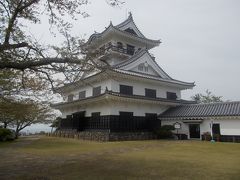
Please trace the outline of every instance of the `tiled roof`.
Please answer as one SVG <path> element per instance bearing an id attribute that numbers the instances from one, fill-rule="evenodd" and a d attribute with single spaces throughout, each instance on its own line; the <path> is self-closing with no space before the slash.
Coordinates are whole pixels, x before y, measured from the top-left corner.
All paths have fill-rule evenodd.
<path id="1" fill-rule="evenodd" d="M 166 111 L 159 116 L 161 118 L 179 118 L 202 117 L 221 116 L 240 116 L 240 101 L 235 101 L 237 102 L 224 102 L 216 103 L 200 104 L 182 105 L 171 108 Z"/>
<path id="2" fill-rule="evenodd" d="M 88 40 L 85 44 L 86 45 L 90 43 L 95 40 L 95 39 L 100 37 L 104 35 L 104 34 L 110 30 L 114 30 L 114 31 L 130 37 L 133 37 L 143 41 L 147 41 L 147 42 L 155 44 L 155 46 L 157 46 L 162 42 L 159 40 L 154 40 L 146 38 L 142 33 L 138 30 L 141 35 L 142 36 L 132 36 L 132 34 L 123 30 L 119 29 L 122 25 L 120 27 L 120 24 L 116 26 L 113 26 L 111 22 L 110 22 L 109 26 L 106 28 L 105 29 L 105 30 L 100 33 L 95 33 L 90 36 Z M 130 20 L 126 20 L 126 23 L 128 21 Z M 124 24 L 125 22 L 125 21 L 123 22 Z M 138 29 L 137 26 L 136 28 Z"/>
<path id="3" fill-rule="evenodd" d="M 194 87 L 195 85 L 193 81 L 193 83 L 185 82 L 173 79 L 165 79 L 160 77 L 156 77 L 151 75 L 140 73 L 135 72 L 131 71 L 124 70 L 120 69 L 114 69 L 112 70 L 118 73 L 134 76 L 143 78 L 155 80 L 164 82 L 169 83 L 177 84 L 190 87 Z"/>

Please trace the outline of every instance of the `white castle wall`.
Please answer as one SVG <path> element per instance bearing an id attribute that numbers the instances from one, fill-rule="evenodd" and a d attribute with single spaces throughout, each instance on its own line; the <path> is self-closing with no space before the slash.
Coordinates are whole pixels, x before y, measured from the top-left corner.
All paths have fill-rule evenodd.
<path id="1" fill-rule="evenodd" d="M 138 95 L 146 96 L 145 95 L 145 88 L 154 89 L 156 89 L 156 96 L 160 98 L 164 98 L 168 97 L 166 95 L 167 92 L 175 92 L 179 100 L 180 98 L 181 100 L 181 95 L 180 90 L 172 87 L 162 86 L 160 86 L 156 84 L 144 82 L 129 81 L 126 79 L 122 80 L 118 79 L 116 79 L 112 81 L 112 90 L 118 92 L 120 91 L 120 84 L 122 85 L 126 85 L 133 86 L 133 94 Z"/>
<path id="2" fill-rule="evenodd" d="M 162 98 L 166 98 L 166 93 L 169 92 L 175 92 L 177 96 L 177 99 L 181 99 L 181 95 L 180 90 L 172 87 L 162 86 L 160 86 L 156 84 L 144 82 L 131 81 L 126 79 L 118 79 L 114 78 L 116 79 L 111 79 L 95 83 L 89 83 L 84 86 L 75 86 L 77 87 L 73 91 L 65 93 L 64 98 L 65 101 L 67 101 L 67 96 L 71 94 L 75 95 L 74 96 L 74 100 L 77 100 L 78 98 L 79 92 L 86 90 L 86 97 L 91 97 L 92 95 L 92 91 L 93 87 L 96 87 L 101 86 L 101 93 L 104 93 L 106 89 L 107 86 L 108 90 L 111 90 L 115 92 L 120 92 L 120 85 L 126 85 L 133 86 L 133 93 L 134 95 L 138 95 L 145 96 L 145 88 L 154 89 L 156 89 L 156 93 L 157 97 Z"/>
<path id="3" fill-rule="evenodd" d="M 106 88 L 106 87 L 110 90 L 112 85 L 111 84 L 111 79 L 103 81 L 100 82 L 92 83 L 87 83 L 83 86 L 76 86 L 76 88 L 72 91 L 70 91 L 64 94 L 63 97 L 64 95 L 64 100 L 67 101 L 67 99 L 68 95 L 73 94 L 74 96 L 73 100 L 77 100 L 79 97 L 79 92 L 84 91 L 86 91 L 86 97 L 91 97 L 92 95 L 92 91 L 94 86 L 95 87 L 101 86 L 101 94 L 105 92 Z"/>
<path id="4" fill-rule="evenodd" d="M 90 105 L 79 106 L 75 106 L 71 108 L 65 108 L 62 112 L 62 116 L 64 119 L 67 115 L 71 115 L 73 113 L 81 111 L 86 111 L 86 117 L 90 117 L 92 112 L 100 112 L 102 116 L 103 115 L 119 115 L 119 111 L 133 112 L 134 114 L 132 115 L 137 116 L 145 116 L 145 113 L 154 113 L 159 114 L 165 111 L 165 110 L 169 107 L 165 105 L 153 104 L 143 103 L 129 102 L 119 101 L 115 101 L 109 100 L 111 101 L 101 101 L 101 103 L 93 103 Z"/>

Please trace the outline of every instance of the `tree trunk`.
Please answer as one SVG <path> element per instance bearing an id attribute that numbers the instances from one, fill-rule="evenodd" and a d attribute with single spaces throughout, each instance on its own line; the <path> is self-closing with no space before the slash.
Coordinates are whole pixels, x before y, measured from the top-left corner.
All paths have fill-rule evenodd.
<path id="1" fill-rule="evenodd" d="M 4 127 L 6 130 L 8 123 L 7 122 L 4 122 Z"/>
<path id="2" fill-rule="evenodd" d="M 16 130 L 15 135 L 15 139 L 18 139 L 19 135 L 19 131 L 17 132 Z"/>
<path id="3" fill-rule="evenodd" d="M 20 130 L 18 125 L 16 128 L 15 135 L 15 139 L 18 139 Z"/>

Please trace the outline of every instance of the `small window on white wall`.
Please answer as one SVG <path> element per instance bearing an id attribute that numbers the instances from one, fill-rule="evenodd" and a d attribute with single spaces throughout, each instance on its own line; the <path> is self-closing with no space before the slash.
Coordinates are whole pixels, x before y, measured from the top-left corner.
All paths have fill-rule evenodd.
<path id="1" fill-rule="evenodd" d="M 74 101 L 73 100 L 74 96 L 75 95 L 71 94 L 69 95 L 68 96 L 68 102 Z"/>
<path id="2" fill-rule="evenodd" d="M 138 65 L 138 69 L 139 71 L 143 71 L 143 64 L 139 64 L 141 65 Z"/>
<path id="3" fill-rule="evenodd" d="M 148 72 L 148 67 L 145 66 L 144 68 L 145 72 Z"/>
<path id="4" fill-rule="evenodd" d="M 141 71 L 148 72 L 148 63 L 146 62 L 144 63 L 142 63 L 138 65 L 138 70 Z"/>
<path id="5" fill-rule="evenodd" d="M 147 60 L 144 64 L 144 71 L 147 72 L 148 72 L 148 65 Z"/>

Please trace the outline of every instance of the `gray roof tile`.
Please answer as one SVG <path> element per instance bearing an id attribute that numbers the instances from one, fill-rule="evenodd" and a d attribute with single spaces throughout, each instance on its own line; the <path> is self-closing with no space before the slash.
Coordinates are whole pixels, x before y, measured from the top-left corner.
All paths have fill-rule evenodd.
<path id="1" fill-rule="evenodd" d="M 194 117 L 201 117 L 220 116 L 240 116 L 240 101 L 237 101 L 233 102 L 223 102 L 217 103 L 199 104 L 181 105 L 174 107 L 171 108 L 166 111 L 159 116 L 161 118 L 174 118 L 181 117 L 185 118 Z"/>

